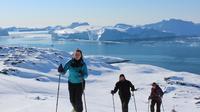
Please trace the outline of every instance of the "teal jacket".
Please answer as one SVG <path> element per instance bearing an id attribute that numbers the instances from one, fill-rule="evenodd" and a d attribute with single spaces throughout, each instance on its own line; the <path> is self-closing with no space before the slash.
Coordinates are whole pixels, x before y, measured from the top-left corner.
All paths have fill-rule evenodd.
<path id="1" fill-rule="evenodd" d="M 68 70 L 69 72 L 68 81 L 71 83 L 81 83 L 81 79 L 86 79 L 88 76 L 88 70 L 86 65 L 84 61 L 81 61 L 77 62 L 76 60 L 72 59 L 66 63 L 64 67 L 64 72 L 65 74 Z"/>

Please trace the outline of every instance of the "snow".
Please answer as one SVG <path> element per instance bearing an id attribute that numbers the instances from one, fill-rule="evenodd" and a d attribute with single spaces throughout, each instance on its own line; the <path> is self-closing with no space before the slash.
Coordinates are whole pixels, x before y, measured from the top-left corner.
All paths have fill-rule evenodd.
<path id="1" fill-rule="evenodd" d="M 81 26 L 73 28 L 68 28 L 60 30 L 55 30 L 55 33 L 62 34 L 70 34 L 84 32 L 89 31 L 93 30 L 91 31 L 95 30 L 99 30 L 103 27 L 98 26 L 88 25 L 84 26 Z"/>
<path id="2" fill-rule="evenodd" d="M 171 112 L 173 108 L 178 112 L 199 112 L 200 108 L 199 101 L 200 103 L 200 89 L 198 89 L 200 77 L 200 75 L 183 72 L 175 72 L 154 66 L 142 64 L 126 63 L 109 64 L 106 62 L 114 62 L 124 60 L 120 58 L 100 56 L 84 56 L 89 69 L 89 76 L 87 80 L 86 90 L 85 90 L 88 108 L 88 112 L 113 112 L 112 103 L 112 99 L 110 91 L 118 80 L 119 74 L 123 73 L 138 89 L 135 94 L 138 110 L 140 112 L 147 112 L 148 106 L 148 101 L 147 99 L 150 93 L 151 85 L 152 82 L 157 82 L 166 93 L 163 98 L 163 102 L 166 112 Z M 56 97 L 58 76 L 56 68 L 60 63 L 64 63 L 71 59 L 71 54 L 62 51 L 51 49 L 34 48 L 12 47 L 0 47 L 0 53 L 1 51 L 0 60 L 0 108 L 2 112 L 55 112 Z M 70 112 L 72 109 L 69 99 L 67 80 L 67 75 L 61 77 L 62 79 L 59 104 L 59 112 Z M 116 112 L 121 112 L 121 105 L 117 93 L 115 96 Z M 132 99 L 129 104 L 129 110 L 134 112 L 134 105 Z"/>
<path id="3" fill-rule="evenodd" d="M 85 26 L 80 26 L 73 28 L 68 27 L 68 28 L 56 30 L 52 32 L 52 37 L 55 39 L 80 39 L 84 40 L 103 41 L 124 41 L 138 39 L 145 38 L 160 38 L 174 36 L 174 35 L 167 33 L 150 29 L 143 28 L 139 27 L 119 25 L 115 26 L 103 26 L 105 27 L 89 25 L 83 25 Z"/>
<path id="4" fill-rule="evenodd" d="M 53 37 L 59 39 L 64 37 L 66 39 L 82 39 L 86 40 L 105 41 L 121 41 L 134 40 L 138 40 L 145 39 L 143 40 L 150 39 L 169 39 L 169 40 L 178 38 L 180 39 L 184 39 L 188 37 L 197 37 L 197 39 L 200 35 L 200 25 L 192 22 L 190 21 L 186 21 L 178 19 L 171 19 L 167 20 L 163 20 L 163 21 L 151 24 L 141 25 L 134 26 L 121 23 L 113 26 L 98 26 L 90 25 L 87 23 L 81 23 L 75 22 L 77 23 L 72 23 L 72 27 L 68 26 L 70 27 L 60 29 L 56 29 L 51 32 Z M 196 44 L 195 44 L 191 46 L 196 46 Z M 91 33 L 93 34 L 91 36 L 90 32 Z M 104 34 L 107 33 L 106 35 Z"/>

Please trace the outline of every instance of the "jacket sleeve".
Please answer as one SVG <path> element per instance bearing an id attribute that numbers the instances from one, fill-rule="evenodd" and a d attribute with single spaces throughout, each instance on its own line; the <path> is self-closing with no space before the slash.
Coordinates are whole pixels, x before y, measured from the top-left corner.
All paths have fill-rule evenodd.
<path id="1" fill-rule="evenodd" d="M 152 99 L 153 95 L 153 89 L 151 89 L 151 93 L 150 94 L 149 99 Z"/>
<path id="2" fill-rule="evenodd" d="M 68 71 L 71 65 L 71 60 L 67 62 L 64 67 L 64 74 Z"/>
<path id="3" fill-rule="evenodd" d="M 82 76 L 85 80 L 88 76 L 88 72 L 87 65 L 85 63 L 84 66 L 82 68 Z"/>
<path id="4" fill-rule="evenodd" d="M 118 91 L 119 87 L 118 83 L 115 84 L 114 93 L 116 93 Z"/>
<path id="5" fill-rule="evenodd" d="M 159 86 L 158 90 L 160 98 L 161 97 L 165 94 L 164 93 L 163 91 Z"/>
<path id="6" fill-rule="evenodd" d="M 129 85 L 131 89 L 131 91 L 135 91 L 135 88 L 133 84 L 129 81 Z"/>

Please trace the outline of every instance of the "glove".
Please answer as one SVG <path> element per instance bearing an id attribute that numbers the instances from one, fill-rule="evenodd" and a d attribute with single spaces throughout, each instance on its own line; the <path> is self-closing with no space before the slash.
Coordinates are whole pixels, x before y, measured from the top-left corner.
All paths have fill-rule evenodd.
<path id="1" fill-rule="evenodd" d="M 80 81 L 83 82 L 85 81 L 84 78 L 80 77 Z"/>
<path id="2" fill-rule="evenodd" d="M 131 95 L 134 96 L 134 92 L 132 92 Z"/>
<path id="3" fill-rule="evenodd" d="M 79 77 L 83 78 L 83 73 L 80 69 L 79 73 Z"/>
<path id="4" fill-rule="evenodd" d="M 64 73 L 64 69 L 61 63 L 58 68 L 58 72 L 60 73 Z"/>
<path id="5" fill-rule="evenodd" d="M 149 95 L 148 100 L 151 100 L 151 96 L 150 97 Z"/>
<path id="6" fill-rule="evenodd" d="M 111 90 L 111 94 L 114 95 L 115 94 L 114 90 Z"/>
<path id="7" fill-rule="evenodd" d="M 133 88 L 135 89 L 131 89 L 132 92 L 139 90 L 137 89 Z"/>

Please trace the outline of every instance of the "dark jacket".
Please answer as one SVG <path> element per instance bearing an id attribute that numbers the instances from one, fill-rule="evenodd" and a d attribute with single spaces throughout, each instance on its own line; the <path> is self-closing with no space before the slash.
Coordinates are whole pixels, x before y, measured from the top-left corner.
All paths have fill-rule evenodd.
<path id="1" fill-rule="evenodd" d="M 162 97 L 164 93 L 161 88 L 157 85 L 156 88 L 152 88 L 151 91 L 151 93 L 149 99 L 160 101 L 161 101 Z"/>
<path id="2" fill-rule="evenodd" d="M 114 91 L 115 94 L 119 89 L 119 92 L 118 92 L 120 96 L 129 96 L 129 98 L 131 94 L 130 91 L 131 88 L 131 91 L 134 91 L 135 89 L 134 85 L 129 81 L 127 80 L 123 80 L 125 81 L 118 81 L 115 86 Z"/>

